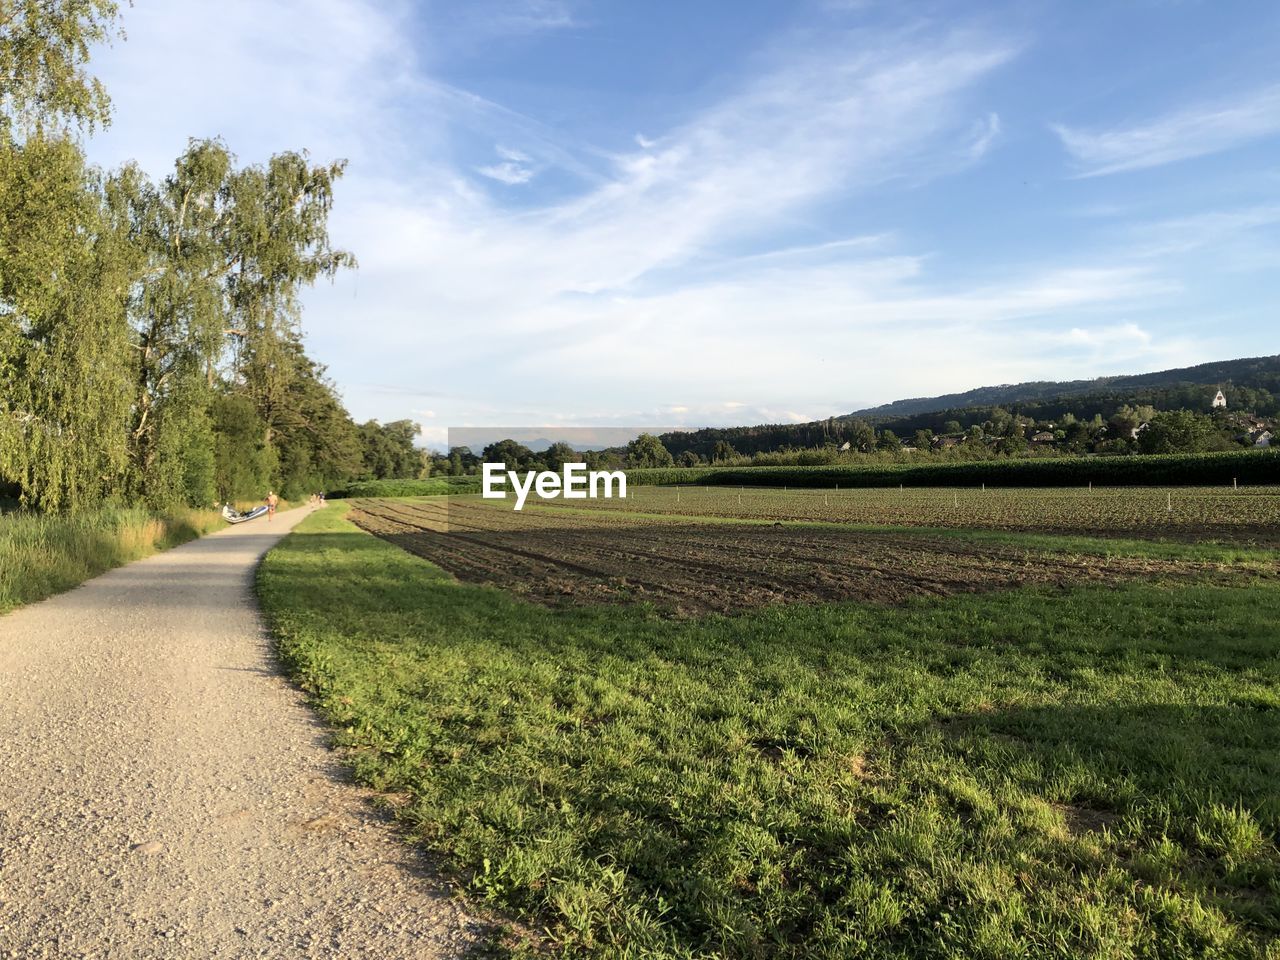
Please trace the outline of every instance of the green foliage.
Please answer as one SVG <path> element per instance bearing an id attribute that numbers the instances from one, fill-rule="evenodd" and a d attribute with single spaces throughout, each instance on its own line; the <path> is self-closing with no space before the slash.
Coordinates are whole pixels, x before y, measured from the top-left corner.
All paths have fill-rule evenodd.
<path id="1" fill-rule="evenodd" d="M 880 435 L 876 442 L 877 449 L 885 451 L 896 451 L 901 449 L 902 445 L 900 440 L 892 430 L 884 430 Z"/>
<path id="2" fill-rule="evenodd" d="M 1186 410 L 1157 413 L 1137 435 L 1137 448 L 1145 454 L 1194 453 L 1220 449 L 1222 445 L 1212 417 Z"/>
<path id="3" fill-rule="evenodd" d="M 403 820 L 421 841 L 440 852 L 473 894 L 521 913 L 570 955 L 629 957 L 1267 957 L 1280 935 L 1280 811 L 1273 784 L 1280 778 L 1280 673 L 1275 655 L 1275 584 L 1216 578 L 1215 584 L 1144 585 L 955 597 L 890 609 L 850 604 L 771 608 L 746 616 L 671 622 L 638 607 L 543 609 L 491 589 L 457 584 L 429 564 L 359 532 L 328 510 L 309 519 L 263 564 L 258 587 L 291 672 L 312 692 L 363 783 L 408 797 Z"/>
<path id="4" fill-rule="evenodd" d="M 30 505 L 53 509 L 95 503 L 118 485 L 125 471 L 125 425 L 128 415 L 129 332 L 124 319 L 121 291 L 129 286 L 133 261 L 97 200 L 97 182 L 76 145 L 66 138 L 34 134 L 21 145 L 0 140 L 0 479 L 16 483 Z"/>
<path id="5" fill-rule="evenodd" d="M 483 463 L 502 463 L 505 469 L 509 471 L 528 469 L 537 457 L 530 448 L 512 439 L 504 439 L 488 444 L 483 450 L 479 460 Z"/>
<path id="6" fill-rule="evenodd" d="M 401 479 L 360 481 L 338 487 L 327 492 L 328 498 L 406 497 L 448 494 L 469 494 L 480 493 L 482 479 L 478 476 L 434 476 L 427 479 Z"/>
<path id="7" fill-rule="evenodd" d="M 90 47 L 109 40 L 118 14 L 118 5 L 110 0 L 8 0 L 0 6 L 0 115 L 0 137 L 72 125 L 99 126 L 109 120 L 109 99 L 101 83 L 87 73 Z"/>
<path id="8" fill-rule="evenodd" d="M 547 469 L 559 472 L 566 463 L 573 463 L 582 462 L 582 455 L 571 446 L 563 442 L 553 442 L 542 455 L 542 459 Z"/>
<path id="9" fill-rule="evenodd" d="M 657 437 L 647 433 L 643 433 L 627 445 L 626 458 L 628 465 L 633 468 L 658 468 L 671 466 L 674 462 L 672 455 Z"/>
<path id="10" fill-rule="evenodd" d="M 421 433 L 421 428 L 411 420 L 400 420 L 381 425 L 374 419 L 359 426 L 358 433 L 362 449 L 364 476 L 375 480 L 416 478 L 421 470 L 421 457 L 414 443 L 414 438 Z"/>
<path id="11" fill-rule="evenodd" d="M 217 396 L 212 403 L 213 419 L 215 427 L 215 494 L 219 502 L 262 497 L 270 485 L 274 465 L 272 454 L 263 441 L 264 429 L 251 400 L 244 395 L 233 393 Z"/>

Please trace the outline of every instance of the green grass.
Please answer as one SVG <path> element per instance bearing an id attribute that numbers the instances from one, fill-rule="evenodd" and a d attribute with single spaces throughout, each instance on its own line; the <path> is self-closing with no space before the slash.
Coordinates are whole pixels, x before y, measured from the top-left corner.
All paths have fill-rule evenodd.
<path id="1" fill-rule="evenodd" d="M 643 608 L 542 609 L 488 588 L 460 585 L 426 562 L 354 529 L 336 506 L 310 517 L 263 563 L 258 587 L 289 669 L 311 691 L 363 783 L 405 797 L 400 814 L 417 839 L 438 852 L 472 894 L 527 917 L 567 954 L 639 957 L 1280 957 L 1280 594 L 1273 580 L 1233 579 L 1191 587 L 1150 585 L 955 597 L 891 609 L 852 604 L 776 607 L 746 615 L 673 622 Z"/>
<path id="2" fill-rule="evenodd" d="M 45 515 L 21 512 L 0 514 L 0 613 L 70 588 L 109 569 L 181 543 L 226 525 L 215 511 L 182 510 L 158 514 L 139 508 L 106 507 L 69 515 Z"/>

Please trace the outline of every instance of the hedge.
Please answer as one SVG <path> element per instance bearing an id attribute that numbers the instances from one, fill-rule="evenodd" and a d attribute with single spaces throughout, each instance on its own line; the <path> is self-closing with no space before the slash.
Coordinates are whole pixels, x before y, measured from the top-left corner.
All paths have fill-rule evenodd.
<path id="1" fill-rule="evenodd" d="M 329 493 L 328 498 L 383 497 L 397 497 L 476 493 L 480 492 L 480 476 L 441 476 L 420 480 L 408 479 L 374 480 L 354 482 L 346 487 Z"/>

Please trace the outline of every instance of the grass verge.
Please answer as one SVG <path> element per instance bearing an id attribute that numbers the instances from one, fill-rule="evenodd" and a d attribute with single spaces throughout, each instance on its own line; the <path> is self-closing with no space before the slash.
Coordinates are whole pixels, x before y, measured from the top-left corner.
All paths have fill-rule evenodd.
<path id="1" fill-rule="evenodd" d="M 0 515 L 0 613 L 70 588 L 109 569 L 184 542 L 226 525 L 215 511 L 179 510 L 158 514 L 139 508 L 106 507 L 70 515 L 45 515 L 17 512 Z"/>
<path id="2" fill-rule="evenodd" d="M 741 616 L 672 622 L 641 608 L 542 609 L 494 589 L 459 585 L 434 566 L 353 528 L 336 505 L 307 519 L 261 566 L 258 588 L 289 670 L 314 696 L 363 783 L 402 796 L 402 819 L 418 839 L 439 852 L 473 894 L 536 919 L 551 941 L 571 954 L 628 957 L 1280 957 L 1280 636 L 1275 582 L 1027 591 L 947 598 L 893 609 L 851 604 L 775 607 Z"/>

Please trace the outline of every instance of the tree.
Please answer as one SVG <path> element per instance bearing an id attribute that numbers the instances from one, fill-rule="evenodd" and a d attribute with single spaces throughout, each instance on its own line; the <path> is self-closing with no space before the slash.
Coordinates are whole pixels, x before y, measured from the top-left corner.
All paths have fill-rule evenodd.
<path id="1" fill-rule="evenodd" d="M 933 440 L 933 435 L 931 431 L 926 429 L 920 429 L 915 431 L 913 444 L 917 449 L 926 450 L 932 446 Z"/>
<path id="2" fill-rule="evenodd" d="M 468 446 L 456 446 L 450 448 L 448 460 L 448 473 L 453 476 L 460 476 L 472 473 L 480 466 L 480 458 L 473 454 Z"/>
<path id="3" fill-rule="evenodd" d="M 553 442 L 543 454 L 543 459 L 549 469 L 553 471 L 560 471 L 566 463 L 574 463 L 581 462 L 581 455 L 568 444 L 563 442 Z"/>
<path id="4" fill-rule="evenodd" d="M 943 427 L 943 435 L 957 435 L 963 432 L 963 427 L 959 421 L 952 419 L 946 421 Z"/>
<path id="5" fill-rule="evenodd" d="M 1138 435 L 1137 446 L 1139 451 L 1146 454 L 1206 452 L 1223 446 L 1215 429 L 1212 417 L 1187 410 L 1161 412 L 1150 420 L 1146 428 Z"/>
<path id="6" fill-rule="evenodd" d="M 421 432 L 420 425 L 410 420 L 400 420 L 381 425 L 375 420 L 370 420 L 358 427 L 358 435 L 363 451 L 364 475 L 373 479 L 404 479 L 417 477 L 421 463 L 414 440 Z"/>
<path id="7" fill-rule="evenodd" d="M 214 496 L 259 495 L 268 483 L 301 493 L 349 477 L 361 469 L 362 455 L 355 429 L 324 372 L 305 355 L 299 325 L 299 293 L 304 286 L 356 263 L 351 255 L 331 246 L 326 225 L 343 162 L 312 166 L 304 153 L 280 153 L 265 165 L 240 168 L 221 140 L 193 140 L 168 177 L 157 185 L 130 164 L 108 177 L 87 166 L 76 135 L 109 121 L 106 91 L 87 71 L 89 49 L 111 38 L 118 8 L 109 0 L 0 0 L 0 488 L 39 508 L 74 509 L 112 495 L 159 504 L 208 504 Z M 260 431 L 255 443 L 244 436 L 248 427 Z M 405 457 L 391 468 L 402 475 Z"/>
<path id="8" fill-rule="evenodd" d="M 533 451 L 526 446 L 511 439 L 504 439 L 487 445 L 482 452 L 481 457 L 482 462 L 489 463 L 502 463 L 507 471 L 515 471 L 528 468 L 535 458 Z"/>
<path id="9" fill-rule="evenodd" d="M 109 122 L 110 101 L 102 84 L 87 73 L 90 47 L 106 42 L 113 35 L 119 7 L 113 0 L 11 0 L 0 7 L 0 75 L 4 85 L 0 90 L 0 134 L 6 138 L 28 132 L 43 134 L 77 125 L 91 129 Z"/>
<path id="10" fill-rule="evenodd" d="M 723 462 L 734 459 L 738 456 L 738 453 L 732 445 L 726 441 L 722 440 L 717 440 L 714 445 L 712 456 L 712 462 Z"/>
<path id="11" fill-rule="evenodd" d="M 250 399 L 239 393 L 220 393 L 213 398 L 211 416 L 214 440 L 214 486 L 216 500 L 222 502 L 263 497 L 270 486 L 275 463 L 271 453 L 262 442 L 262 424 Z"/>
<path id="12" fill-rule="evenodd" d="M 684 450 L 677 459 L 680 466 L 685 467 L 695 467 L 703 463 L 702 457 L 693 450 Z"/>
<path id="13" fill-rule="evenodd" d="M 134 257 L 104 208 L 99 177 L 87 168 L 81 150 L 66 137 L 49 137 L 36 133 L 21 143 L 0 141 L 0 479 L 16 484 L 25 502 L 44 509 L 75 508 L 102 498 L 118 485 L 125 471 L 125 426 L 129 408 L 127 362 L 130 344 L 123 299 L 135 273 Z"/>
<path id="14" fill-rule="evenodd" d="M 333 201 L 334 186 L 345 170 L 344 160 L 312 167 L 304 153 L 286 152 L 272 157 L 266 166 L 250 166 L 231 173 L 225 187 L 231 205 L 222 236 L 227 265 L 226 293 L 230 325 L 226 333 L 234 338 L 233 377 L 253 400 L 264 425 L 264 438 L 267 444 L 288 414 L 287 399 L 290 382 L 295 372 L 287 357 L 290 345 L 299 342 L 299 296 L 301 289 L 323 276 L 332 278 L 338 270 L 357 265 L 352 254 L 332 248 L 326 225 Z"/>
<path id="15" fill-rule="evenodd" d="M 628 464 L 633 468 L 665 467 L 672 466 L 674 462 L 672 455 L 656 436 L 646 433 L 642 433 L 635 439 L 628 443 L 626 456 Z"/>
<path id="16" fill-rule="evenodd" d="M 225 256 L 217 237 L 228 214 L 225 188 L 232 160 L 225 146 L 215 141 L 193 142 L 163 183 L 155 187 L 134 165 L 128 165 L 110 179 L 108 194 L 112 208 L 127 230 L 141 263 L 140 278 L 132 289 L 127 306 L 135 350 L 129 440 L 131 493 L 159 505 L 185 499 L 198 503 L 208 499 L 200 492 L 185 489 L 186 460 L 207 447 L 207 439 L 193 446 L 192 439 L 208 433 L 208 411 L 214 388 L 213 372 L 221 351 L 225 318 L 222 282 L 226 274 Z"/>
<path id="17" fill-rule="evenodd" d="M 881 432 L 876 442 L 876 448 L 881 451 L 890 452 L 895 452 L 901 450 L 902 444 L 900 440 L 892 430 L 887 429 Z"/>
<path id="18" fill-rule="evenodd" d="M 1107 420 L 1106 439 L 1113 441 L 1118 440 L 1131 443 L 1138 428 L 1142 425 L 1142 421 L 1135 410 L 1125 403 Z"/>
<path id="19" fill-rule="evenodd" d="M 856 420 L 849 424 L 846 434 L 852 449 L 863 451 L 869 451 L 874 448 L 877 439 L 874 428 L 864 421 Z"/>
<path id="20" fill-rule="evenodd" d="M 312 493 L 322 492 L 364 472 L 364 450 L 359 433 L 338 396 L 336 388 L 325 376 L 325 368 L 308 358 L 298 344 L 291 345 L 293 353 L 294 375 L 289 390 L 289 417 L 282 423 L 275 436 L 278 470 L 278 487 L 288 499 L 299 499 Z M 401 445 L 396 464 L 398 476 L 417 476 L 421 460 L 413 446 L 413 437 L 417 435 L 417 425 L 409 421 L 398 421 L 385 427 Z M 404 435 L 407 431 L 410 454 L 403 453 Z"/>

